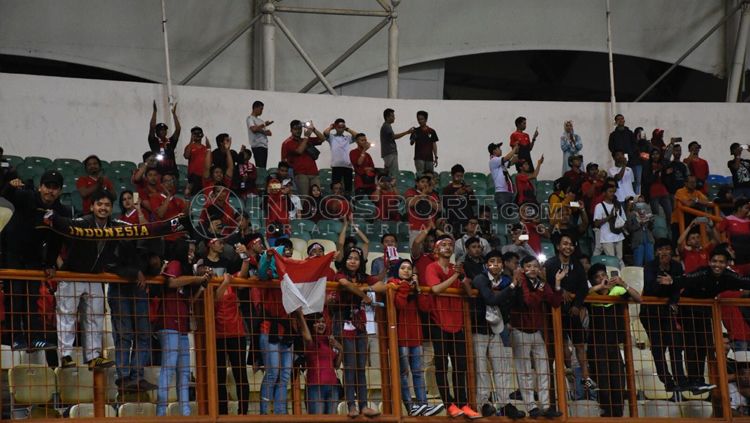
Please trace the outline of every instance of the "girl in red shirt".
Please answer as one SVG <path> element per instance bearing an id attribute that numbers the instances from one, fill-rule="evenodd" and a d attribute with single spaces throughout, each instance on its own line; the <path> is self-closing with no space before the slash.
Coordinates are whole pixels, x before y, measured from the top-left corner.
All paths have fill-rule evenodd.
<path id="1" fill-rule="evenodd" d="M 125 190 L 120 195 L 119 201 L 122 212 L 119 220 L 132 224 L 130 225 L 143 224 L 148 222 L 140 207 L 140 202 L 135 202 L 133 196 L 133 191 Z"/>
<path id="2" fill-rule="evenodd" d="M 338 401 L 338 381 L 335 370 L 341 366 L 343 347 L 330 333 L 329 327 L 323 314 L 317 313 L 307 317 L 313 339 L 305 344 L 305 358 L 307 371 L 306 388 L 306 402 L 308 414 L 335 414 Z"/>

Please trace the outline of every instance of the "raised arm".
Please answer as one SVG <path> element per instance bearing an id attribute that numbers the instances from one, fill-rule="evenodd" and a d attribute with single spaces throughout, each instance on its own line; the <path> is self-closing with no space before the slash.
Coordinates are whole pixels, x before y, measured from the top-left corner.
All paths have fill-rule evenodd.
<path id="1" fill-rule="evenodd" d="M 537 165 L 530 179 L 533 178 L 537 178 L 541 168 L 541 166 L 544 161 L 544 156 L 543 154 L 537 162 Z"/>
<path id="2" fill-rule="evenodd" d="M 179 138 L 179 136 L 181 132 L 181 126 L 180 122 L 176 113 L 177 105 L 177 101 L 173 106 L 171 111 L 174 123 L 174 131 L 171 138 L 172 138 L 174 144 L 176 145 L 177 142 Z"/>
<path id="3" fill-rule="evenodd" d="M 234 161 L 232 156 L 232 152 L 231 148 L 228 147 L 226 153 L 227 169 L 225 174 L 226 178 L 231 179 L 233 179 L 232 178 L 234 174 Z"/>
<path id="4" fill-rule="evenodd" d="M 229 273 L 225 273 L 223 281 L 217 289 L 215 296 L 215 301 L 219 301 L 224 294 L 231 283 L 232 281 L 232 277 Z"/>
<path id="5" fill-rule="evenodd" d="M 155 134 L 155 130 L 157 115 L 157 107 L 156 102 L 154 99 L 153 104 L 152 113 L 149 124 L 149 138 L 151 138 L 156 135 Z"/>
<path id="6" fill-rule="evenodd" d="M 400 133 L 395 133 L 394 136 L 394 140 L 397 140 L 405 136 L 414 132 L 415 128 L 412 127 L 407 130 Z"/>
<path id="7" fill-rule="evenodd" d="M 203 179 L 207 179 L 211 177 L 211 168 L 213 163 L 213 159 L 212 157 L 213 155 L 211 150 L 209 146 L 207 153 L 206 151 L 206 153 L 204 161 L 204 164 Z M 208 145 L 208 140 L 206 140 L 206 141 Z"/>

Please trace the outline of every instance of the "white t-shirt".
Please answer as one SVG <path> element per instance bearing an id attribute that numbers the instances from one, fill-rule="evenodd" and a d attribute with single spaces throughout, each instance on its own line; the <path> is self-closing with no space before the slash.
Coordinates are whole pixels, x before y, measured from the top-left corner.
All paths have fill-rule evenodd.
<path id="1" fill-rule="evenodd" d="M 350 168 L 352 167 L 349 154 L 350 150 L 350 146 L 353 142 L 352 136 L 346 132 L 342 135 L 334 135 L 334 131 L 330 131 L 327 141 L 330 143 L 331 151 L 331 167 L 345 167 Z"/>
<path id="2" fill-rule="evenodd" d="M 256 148 L 260 147 L 264 148 L 268 148 L 268 140 L 267 136 L 263 130 L 256 132 L 251 131 L 249 127 L 260 125 L 266 122 L 259 117 L 251 115 L 247 117 L 246 122 L 248 130 L 248 137 L 249 143 L 251 148 Z"/>
<path id="3" fill-rule="evenodd" d="M 594 220 L 600 220 L 607 217 L 604 207 L 605 207 L 610 216 L 615 212 L 624 218 L 625 218 L 622 208 L 617 208 L 612 204 L 604 202 L 604 201 L 596 205 L 594 212 Z M 615 234 L 610 231 L 610 222 L 605 222 L 600 228 L 600 243 L 614 243 L 623 241 L 625 238 L 624 234 Z"/>
<path id="4" fill-rule="evenodd" d="M 626 167 L 625 171 L 623 174 L 622 178 L 618 183 L 618 187 L 615 194 L 619 202 L 624 203 L 627 198 L 636 196 L 635 192 L 633 188 L 634 179 L 634 175 L 632 171 L 629 167 Z M 616 166 L 611 168 L 610 168 L 608 172 L 611 177 L 615 177 L 615 175 L 619 174 L 621 168 Z"/>
<path id="5" fill-rule="evenodd" d="M 495 192 L 512 192 L 508 188 L 506 177 L 504 172 L 506 171 L 505 164 L 502 157 L 492 157 L 489 161 L 489 166 L 491 174 L 494 184 L 495 188 Z"/>

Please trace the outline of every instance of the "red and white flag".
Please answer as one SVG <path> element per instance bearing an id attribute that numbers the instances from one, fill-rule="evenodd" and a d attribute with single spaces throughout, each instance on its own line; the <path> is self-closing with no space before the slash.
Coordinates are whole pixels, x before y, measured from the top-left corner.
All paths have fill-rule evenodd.
<path id="1" fill-rule="evenodd" d="M 322 312 L 325 304 L 326 276 L 334 255 L 334 251 L 322 256 L 298 260 L 285 258 L 274 251 L 277 272 L 280 278 L 280 284 L 284 309 L 288 313 L 292 313 L 301 307 L 304 315 Z"/>

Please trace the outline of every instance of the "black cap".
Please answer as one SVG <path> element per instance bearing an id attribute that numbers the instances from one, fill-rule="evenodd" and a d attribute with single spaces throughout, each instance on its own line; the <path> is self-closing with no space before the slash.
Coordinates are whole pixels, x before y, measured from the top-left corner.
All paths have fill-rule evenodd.
<path id="1" fill-rule="evenodd" d="M 699 148 L 701 148 L 701 146 L 697 141 L 693 141 L 689 143 L 688 147 L 689 149 L 693 147 L 695 145 Z"/>
<path id="2" fill-rule="evenodd" d="M 492 143 L 488 144 L 488 151 L 491 155 L 495 149 L 500 147 L 504 144 L 501 142 L 497 143 Z"/>
<path id="3" fill-rule="evenodd" d="M 63 177 L 59 171 L 55 170 L 48 170 L 41 176 L 40 184 L 46 186 L 55 185 L 62 188 L 63 182 Z"/>
<path id="4" fill-rule="evenodd" d="M 163 129 L 165 130 L 169 127 L 164 123 L 159 123 L 155 125 L 155 130 L 158 130 Z"/>

